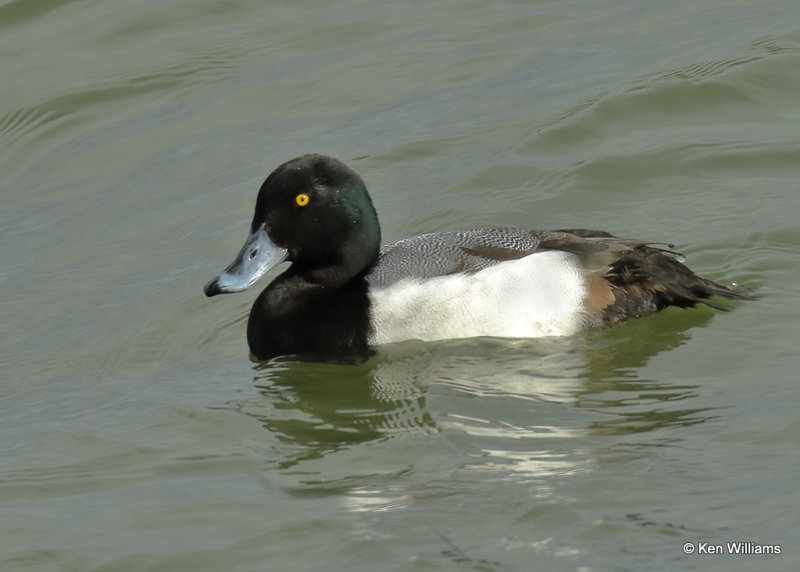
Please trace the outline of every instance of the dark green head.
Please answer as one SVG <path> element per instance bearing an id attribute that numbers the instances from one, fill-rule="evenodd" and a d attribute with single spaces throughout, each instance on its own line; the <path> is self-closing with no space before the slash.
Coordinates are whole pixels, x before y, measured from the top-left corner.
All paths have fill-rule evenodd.
<path id="1" fill-rule="evenodd" d="M 219 276 L 206 285 L 205 291 L 210 297 L 218 293 L 240 291 L 249 286 L 271 267 L 284 260 L 292 261 L 291 271 L 312 282 L 332 286 L 342 284 L 363 272 L 377 259 L 380 246 L 380 229 L 376 213 L 363 181 L 357 174 L 337 159 L 320 155 L 304 155 L 284 163 L 269 175 L 259 191 L 249 237 L 236 260 Z"/>

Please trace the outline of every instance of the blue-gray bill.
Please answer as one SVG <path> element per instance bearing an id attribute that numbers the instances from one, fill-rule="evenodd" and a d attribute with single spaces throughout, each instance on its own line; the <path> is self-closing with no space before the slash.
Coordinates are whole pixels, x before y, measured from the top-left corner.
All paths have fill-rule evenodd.
<path id="1" fill-rule="evenodd" d="M 253 284 L 265 273 L 271 268 L 285 260 L 288 254 L 286 249 L 277 246 L 269 237 L 263 224 L 251 233 L 235 260 L 219 275 L 207 283 L 204 287 L 204 293 L 209 297 L 224 293 L 238 292 L 244 290 Z"/>

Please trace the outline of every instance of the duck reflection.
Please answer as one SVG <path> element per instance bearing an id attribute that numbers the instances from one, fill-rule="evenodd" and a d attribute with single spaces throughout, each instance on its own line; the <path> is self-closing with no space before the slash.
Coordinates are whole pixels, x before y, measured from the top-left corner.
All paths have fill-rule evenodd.
<path id="1" fill-rule="evenodd" d="M 707 308 L 698 308 L 689 312 L 672 309 L 649 319 L 631 321 L 588 340 L 587 363 L 582 389 L 576 393 L 576 406 L 605 413 L 608 418 L 591 423 L 588 429 L 595 434 L 627 434 L 647 432 L 670 426 L 687 426 L 701 423 L 715 417 L 712 408 L 676 407 L 676 403 L 690 400 L 698 394 L 697 386 L 641 377 L 637 369 L 644 366 L 651 357 L 682 345 L 690 340 L 692 328 L 704 326 L 714 317 L 714 311 Z"/>
<path id="2" fill-rule="evenodd" d="M 356 444 L 388 438 L 399 433 L 429 432 L 436 426 L 426 408 L 425 388 L 412 376 L 389 378 L 379 381 L 375 374 L 376 364 L 344 365 L 294 362 L 279 359 L 257 365 L 255 383 L 264 399 L 238 404 L 241 411 L 258 419 L 284 443 L 302 447 L 290 456 L 282 466 L 288 467 L 302 460 L 315 458 Z M 409 355 L 407 361 L 416 361 L 418 355 Z"/>
<path id="3" fill-rule="evenodd" d="M 404 435 L 441 433 L 462 434 L 477 440 L 482 455 L 495 458 L 503 465 L 519 460 L 527 472 L 535 470 L 524 452 L 537 448 L 528 440 L 535 439 L 544 458 L 554 459 L 550 452 L 561 447 L 554 440 L 602 434 L 646 433 L 662 427 L 700 423 L 714 416 L 709 408 L 674 407 L 676 402 L 686 402 L 697 394 L 696 386 L 640 378 L 638 370 L 653 356 L 686 343 L 691 337 L 691 329 L 703 326 L 715 316 L 711 310 L 678 311 L 662 313 L 598 332 L 586 338 L 515 340 L 483 338 L 432 343 L 407 342 L 382 348 L 378 355 L 360 366 L 304 363 L 280 359 L 256 365 L 255 383 L 263 398 L 238 404 L 240 410 L 257 418 L 288 447 L 283 468 L 357 445 Z"/>

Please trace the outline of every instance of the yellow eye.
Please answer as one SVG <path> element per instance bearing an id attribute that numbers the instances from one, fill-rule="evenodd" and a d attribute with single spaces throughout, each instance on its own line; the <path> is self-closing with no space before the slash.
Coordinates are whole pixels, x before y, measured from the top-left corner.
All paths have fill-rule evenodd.
<path id="1" fill-rule="evenodd" d="M 301 193 L 295 197 L 295 201 L 298 206 L 306 206 L 309 202 L 309 197 L 306 193 Z"/>

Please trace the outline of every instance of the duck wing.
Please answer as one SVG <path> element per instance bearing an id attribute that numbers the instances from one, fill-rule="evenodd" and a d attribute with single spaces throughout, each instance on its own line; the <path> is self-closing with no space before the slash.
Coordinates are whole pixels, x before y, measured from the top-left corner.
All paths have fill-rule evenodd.
<path id="1" fill-rule="evenodd" d="M 562 250 L 576 254 L 587 268 L 596 268 L 609 265 L 621 251 L 628 250 L 641 242 L 618 239 L 605 232 L 580 229 L 560 231 L 539 231 L 515 228 L 492 228 L 488 229 L 475 229 L 417 235 L 382 247 L 378 260 L 369 273 L 367 278 L 374 287 L 384 287 L 404 279 L 424 279 L 460 273 L 473 273 L 505 261 L 519 259 L 534 253 L 550 250 Z"/>

